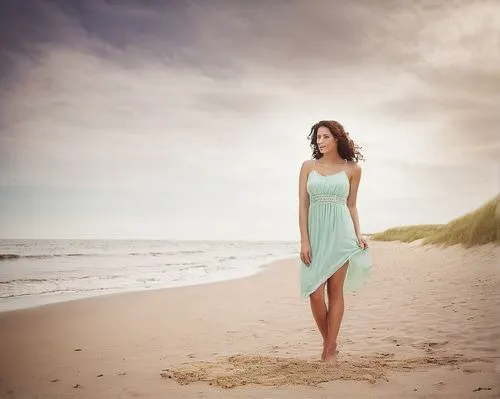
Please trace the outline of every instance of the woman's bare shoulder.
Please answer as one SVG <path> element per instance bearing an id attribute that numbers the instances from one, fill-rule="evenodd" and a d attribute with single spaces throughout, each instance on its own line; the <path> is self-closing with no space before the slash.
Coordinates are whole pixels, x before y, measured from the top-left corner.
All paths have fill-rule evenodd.
<path id="1" fill-rule="evenodd" d="M 362 169 L 359 163 L 355 161 L 349 161 L 347 162 L 349 173 L 349 175 L 352 177 L 359 176 L 361 173 Z"/>
<path id="2" fill-rule="evenodd" d="M 361 170 L 361 166 L 360 166 L 359 162 L 357 162 L 353 160 L 349 160 L 348 162 L 347 160 L 347 165 L 354 170 Z"/>
<path id="3" fill-rule="evenodd" d="M 312 169 L 314 164 L 314 160 L 310 159 L 309 159 L 302 161 L 301 169 L 305 171 L 310 172 Z"/>

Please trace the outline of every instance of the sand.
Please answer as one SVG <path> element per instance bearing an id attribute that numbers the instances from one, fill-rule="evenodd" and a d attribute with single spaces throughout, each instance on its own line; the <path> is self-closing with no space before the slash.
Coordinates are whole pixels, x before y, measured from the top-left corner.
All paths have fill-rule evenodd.
<path id="1" fill-rule="evenodd" d="M 275 262 L 256 275 L 242 279 L 198 286 L 111 295 L 0 313 L 0 397 L 11 398 L 359 398 L 479 398 L 500 397 L 500 282 L 499 248 L 491 245 L 468 249 L 455 246 L 443 249 L 413 244 L 370 242 L 375 264 L 372 276 L 361 292 L 346 295 L 346 310 L 340 335 L 338 364 L 332 366 L 319 362 L 322 342 L 311 315 L 308 302 L 299 298 L 298 259 Z"/>

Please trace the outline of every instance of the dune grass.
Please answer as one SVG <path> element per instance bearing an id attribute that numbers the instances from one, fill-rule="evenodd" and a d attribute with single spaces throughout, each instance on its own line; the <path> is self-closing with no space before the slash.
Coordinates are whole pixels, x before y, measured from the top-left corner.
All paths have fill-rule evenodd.
<path id="1" fill-rule="evenodd" d="M 460 244 L 467 248 L 474 246 L 490 243 L 500 244 L 500 193 L 475 210 L 452 220 L 446 224 L 432 224 L 405 226 L 390 228 L 382 232 L 371 235 L 371 239 L 381 241 L 394 241 L 411 242 L 422 238 L 422 245 L 429 244 L 435 244 L 445 246 Z"/>

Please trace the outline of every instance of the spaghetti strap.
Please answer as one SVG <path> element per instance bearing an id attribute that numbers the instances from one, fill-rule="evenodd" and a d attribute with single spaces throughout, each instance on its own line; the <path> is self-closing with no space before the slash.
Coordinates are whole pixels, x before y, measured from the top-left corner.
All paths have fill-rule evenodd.
<path id="1" fill-rule="evenodd" d="M 314 159 L 313 163 L 313 167 L 312 171 L 315 171 L 316 161 L 318 160 Z"/>

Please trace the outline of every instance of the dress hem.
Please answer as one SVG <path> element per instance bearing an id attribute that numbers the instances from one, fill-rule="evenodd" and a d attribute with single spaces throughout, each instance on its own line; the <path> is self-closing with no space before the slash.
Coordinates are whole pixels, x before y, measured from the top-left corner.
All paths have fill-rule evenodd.
<path id="1" fill-rule="evenodd" d="M 337 268 L 333 272 L 329 272 L 320 279 L 320 282 L 315 285 L 313 289 L 309 291 L 305 294 L 301 293 L 302 299 L 307 299 L 309 296 L 332 276 L 347 262 L 354 256 L 367 249 L 360 248 L 355 251 L 355 252 L 351 254 L 342 261 L 340 263 Z M 348 269 L 352 265 L 348 264 Z M 347 276 L 348 270 L 346 273 L 346 278 Z"/>

